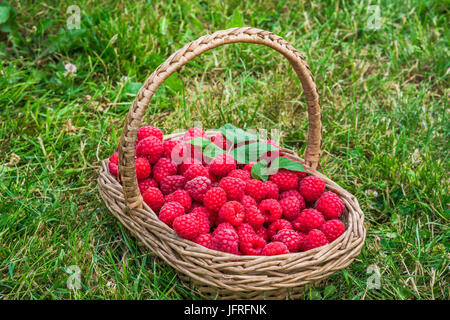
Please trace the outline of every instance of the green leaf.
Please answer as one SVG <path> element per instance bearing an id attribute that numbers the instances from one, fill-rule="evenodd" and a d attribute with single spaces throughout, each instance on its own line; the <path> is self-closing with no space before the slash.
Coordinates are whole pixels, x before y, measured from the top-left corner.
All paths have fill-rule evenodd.
<path id="1" fill-rule="evenodd" d="M 266 160 L 262 160 L 257 162 L 252 166 L 251 175 L 254 179 L 259 179 L 263 181 L 267 181 L 268 177 L 267 173 L 266 175 L 267 168 L 267 164 Z"/>
<path id="2" fill-rule="evenodd" d="M 286 157 L 282 157 L 279 157 L 279 161 L 278 165 L 280 169 L 285 169 L 293 171 L 299 171 L 304 172 L 306 171 L 304 167 L 301 163 Z"/>
<path id="3" fill-rule="evenodd" d="M 219 129 L 219 130 L 228 140 L 234 144 L 235 144 L 248 141 L 256 141 L 258 140 L 258 136 L 247 132 L 239 128 L 237 128 L 230 124 L 226 124 Z"/>
<path id="4" fill-rule="evenodd" d="M 6 23 L 8 20 L 10 16 L 10 8 L 7 6 L 0 6 L 0 24 Z"/>
<path id="5" fill-rule="evenodd" d="M 127 82 L 124 87 L 123 92 L 126 94 L 132 95 L 136 95 L 140 89 L 142 85 L 142 83 L 132 82 Z"/>
<path id="6" fill-rule="evenodd" d="M 256 142 L 241 146 L 232 150 L 232 155 L 235 160 L 239 163 L 246 164 L 252 161 L 256 161 L 264 154 L 270 151 L 279 150 L 274 146 L 265 142 Z"/>
<path id="7" fill-rule="evenodd" d="M 231 18 L 231 21 L 227 24 L 227 28 L 242 27 L 244 26 L 244 18 L 242 14 L 241 15 L 241 10 L 239 7 L 235 9 Z"/>

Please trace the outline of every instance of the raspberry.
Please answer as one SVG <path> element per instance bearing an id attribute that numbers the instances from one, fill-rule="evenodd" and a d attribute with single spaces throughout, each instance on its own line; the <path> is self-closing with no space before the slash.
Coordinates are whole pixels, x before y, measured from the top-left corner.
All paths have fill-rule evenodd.
<path id="1" fill-rule="evenodd" d="M 194 178 L 194 179 L 187 182 L 185 186 L 185 189 L 193 199 L 197 201 L 202 202 L 205 194 L 210 188 L 211 184 L 211 180 L 210 179 L 206 177 L 200 176 L 201 177 Z"/>
<path id="2" fill-rule="evenodd" d="M 229 146 L 230 148 L 231 146 L 231 142 L 230 142 L 220 133 L 218 133 L 213 137 L 209 140 L 219 147 L 224 150 L 227 150 Z"/>
<path id="3" fill-rule="evenodd" d="M 165 202 L 169 202 L 174 201 L 180 203 L 185 209 L 187 211 L 191 208 L 192 202 L 191 198 L 188 192 L 184 190 L 177 190 L 172 193 L 166 196 L 165 198 Z"/>
<path id="4" fill-rule="evenodd" d="M 282 213 L 282 208 L 278 201 L 277 201 L 273 199 L 264 199 L 266 200 L 262 200 L 258 207 L 261 212 L 264 216 L 265 220 L 265 223 L 269 223 L 273 222 L 281 217 Z"/>
<path id="5" fill-rule="evenodd" d="M 266 244 L 266 240 L 265 242 L 264 239 L 260 237 L 255 234 L 251 235 L 248 235 L 243 237 L 239 237 L 239 246 L 240 250 L 243 254 L 250 255 L 260 255 L 262 251 Z"/>
<path id="6" fill-rule="evenodd" d="M 269 240 L 268 233 L 267 229 L 263 226 L 260 227 L 255 229 L 255 233 L 260 237 L 262 238 L 267 242 Z"/>
<path id="7" fill-rule="evenodd" d="M 150 136 L 153 136 L 157 138 L 161 141 L 163 140 L 163 132 L 158 128 L 151 126 L 142 126 L 137 132 L 137 138 L 139 141 L 144 139 Z"/>
<path id="8" fill-rule="evenodd" d="M 227 202 L 227 197 L 226 193 L 222 188 L 218 187 L 213 187 L 206 192 L 203 199 L 203 203 L 206 208 L 214 212 L 218 212 L 222 205 Z"/>
<path id="9" fill-rule="evenodd" d="M 324 216 L 318 211 L 314 209 L 304 209 L 292 223 L 293 226 L 295 230 L 302 232 L 306 232 L 306 233 L 313 229 L 318 229 L 325 221 Z"/>
<path id="10" fill-rule="evenodd" d="M 108 165 L 109 171 L 113 176 L 117 177 L 118 175 L 118 165 L 110 161 L 109 161 Z"/>
<path id="11" fill-rule="evenodd" d="M 241 198 L 241 203 L 245 208 L 251 206 L 258 206 L 258 205 L 255 199 L 254 200 L 251 196 L 245 195 Z"/>
<path id="12" fill-rule="evenodd" d="M 265 198 L 268 199 L 273 199 L 277 200 L 279 196 L 279 190 L 278 186 L 274 183 L 270 181 L 266 181 L 263 183 L 266 190 L 266 194 Z"/>
<path id="13" fill-rule="evenodd" d="M 283 169 L 280 169 L 278 172 L 273 175 L 270 176 L 270 181 L 274 182 L 278 187 L 280 191 L 284 191 L 296 188 L 297 186 L 298 181 L 298 177 L 294 172 Z"/>
<path id="14" fill-rule="evenodd" d="M 253 198 L 258 202 L 265 198 L 267 192 L 263 182 L 259 180 L 255 179 L 250 179 L 246 181 L 245 193 Z"/>
<path id="15" fill-rule="evenodd" d="M 202 161 L 198 159 L 194 158 L 186 158 L 182 160 L 178 167 L 178 172 L 179 174 L 184 176 L 184 173 L 193 165 L 202 165 Z"/>
<path id="16" fill-rule="evenodd" d="M 237 169 L 233 169 L 227 176 L 227 177 L 231 177 L 240 179 L 244 181 L 249 180 L 251 176 L 250 174 L 247 170 Z"/>
<path id="17" fill-rule="evenodd" d="M 193 139 L 193 138 L 202 137 L 206 139 L 207 139 L 207 136 L 205 131 L 200 128 L 191 128 L 187 130 L 184 135 L 184 140 L 187 141 Z"/>
<path id="18" fill-rule="evenodd" d="M 218 215 L 219 219 L 224 222 L 228 222 L 234 226 L 236 226 L 240 225 L 244 221 L 245 215 L 244 207 L 238 202 L 236 201 L 229 201 L 224 204 L 220 209 Z"/>
<path id="19" fill-rule="evenodd" d="M 171 227 L 175 218 L 184 214 L 185 213 L 185 209 L 180 203 L 176 202 L 168 202 L 163 205 L 160 211 L 159 216 L 160 220 L 162 221 Z"/>
<path id="20" fill-rule="evenodd" d="M 249 163 L 245 165 L 243 169 L 249 172 L 250 174 L 253 166 L 256 162 L 257 161 L 252 161 L 250 162 Z"/>
<path id="21" fill-rule="evenodd" d="M 295 172 L 297 175 L 300 182 L 305 176 L 306 178 L 307 172 L 301 171 L 295 171 Z"/>
<path id="22" fill-rule="evenodd" d="M 183 176 L 185 177 L 186 181 L 189 181 L 199 176 L 203 176 L 209 178 L 209 174 L 208 169 L 204 166 L 200 164 L 193 164 L 184 172 Z"/>
<path id="23" fill-rule="evenodd" d="M 267 229 L 267 231 L 269 239 L 273 240 L 273 236 L 279 232 L 281 230 L 288 229 L 292 230 L 293 228 L 292 224 L 288 221 L 283 219 L 279 219 L 271 223 Z"/>
<path id="24" fill-rule="evenodd" d="M 325 183 L 321 178 L 313 176 L 308 176 L 299 182 L 299 191 L 300 193 L 306 201 L 310 201 L 310 202 L 314 201 L 318 199 L 325 189 Z"/>
<path id="25" fill-rule="evenodd" d="M 113 153 L 109 159 L 109 162 L 111 162 L 117 165 L 118 165 L 119 160 L 118 156 L 118 152 L 114 152 L 116 153 Z"/>
<path id="26" fill-rule="evenodd" d="M 219 187 L 220 187 L 226 192 L 228 200 L 233 200 L 240 201 L 241 199 L 244 194 L 246 185 L 245 181 L 242 180 L 237 178 L 229 177 L 225 177 L 220 180 Z"/>
<path id="27" fill-rule="evenodd" d="M 238 235 L 233 226 L 229 223 L 224 222 L 218 225 L 212 234 L 212 248 L 217 250 L 234 254 L 239 254 L 239 239 Z"/>
<path id="28" fill-rule="evenodd" d="M 153 211 L 158 212 L 163 205 L 164 203 L 164 197 L 160 190 L 158 188 L 150 187 L 149 186 L 142 196 L 144 201 Z"/>
<path id="29" fill-rule="evenodd" d="M 289 221 L 292 221 L 296 219 L 299 214 L 304 208 L 304 202 L 303 204 L 299 201 L 297 197 L 293 196 L 289 197 L 287 197 L 282 199 L 279 201 L 281 206 L 283 210 L 283 217 Z"/>
<path id="30" fill-rule="evenodd" d="M 166 158 L 169 158 L 178 163 L 178 159 L 182 160 L 184 153 L 183 145 L 182 141 L 178 140 L 168 140 L 163 142 L 163 151 L 164 149 L 162 156 Z"/>
<path id="31" fill-rule="evenodd" d="M 279 231 L 273 236 L 273 240 L 283 242 L 288 248 L 290 252 L 297 252 L 303 247 L 303 243 L 304 239 L 299 233 L 294 230 L 290 229 L 283 229 Z"/>
<path id="32" fill-rule="evenodd" d="M 186 239 L 191 240 L 195 239 L 199 234 L 199 220 L 196 214 L 189 213 L 176 217 L 173 222 L 173 228 L 177 234 L 181 237 Z"/>
<path id="33" fill-rule="evenodd" d="M 314 229 L 309 232 L 304 241 L 303 247 L 304 251 L 307 251 L 324 245 L 328 244 L 328 241 L 326 237 L 322 231 L 315 229 Z"/>
<path id="34" fill-rule="evenodd" d="M 157 162 L 160 158 L 163 152 L 164 151 L 162 142 L 157 138 L 153 136 L 150 136 L 138 142 L 136 149 L 136 153 L 138 157 L 139 156 L 146 157 L 150 164 L 153 164 Z"/>
<path id="35" fill-rule="evenodd" d="M 277 255 L 286 254 L 290 253 L 288 248 L 283 242 L 275 241 L 276 242 L 271 242 L 267 244 L 266 245 L 261 251 L 261 255 L 266 256 L 270 256 Z"/>
<path id="36" fill-rule="evenodd" d="M 147 178 L 147 179 L 142 180 L 138 182 L 138 186 L 141 194 L 142 194 L 150 187 L 158 188 L 158 184 L 155 180 L 151 178 Z"/>
<path id="37" fill-rule="evenodd" d="M 323 232 L 329 242 L 331 242 L 338 238 L 340 236 L 345 232 L 345 227 L 344 223 L 339 220 L 335 219 L 331 220 L 329 220 L 324 223 L 320 226 L 319 230 Z"/>
<path id="38" fill-rule="evenodd" d="M 233 170 L 236 169 L 236 162 L 232 156 L 228 154 L 224 153 L 217 155 L 212 161 L 209 167 L 209 172 L 218 177 L 224 177 Z"/>
<path id="39" fill-rule="evenodd" d="M 209 225 L 209 226 L 213 226 L 215 222 L 216 218 L 216 213 L 202 206 L 198 206 L 200 207 L 197 207 L 192 210 L 191 209 L 191 213 L 201 213 L 207 216 L 208 217 Z"/>
<path id="40" fill-rule="evenodd" d="M 264 216 L 255 204 L 251 206 L 245 207 L 245 222 L 246 222 L 252 226 L 252 227 L 257 228 L 263 225 L 265 220 Z"/>
<path id="41" fill-rule="evenodd" d="M 190 213 L 188 213 L 194 215 L 197 219 L 199 234 L 206 234 L 210 232 L 210 228 L 209 213 L 202 210 L 198 210 L 198 209 Z"/>
<path id="42" fill-rule="evenodd" d="M 138 180 L 142 180 L 148 178 L 151 172 L 151 167 L 149 163 L 146 158 L 137 158 L 135 159 L 136 169 L 136 176 Z"/>
<path id="43" fill-rule="evenodd" d="M 206 233 L 208 234 L 202 234 L 198 236 L 194 239 L 194 242 L 207 248 L 211 249 L 212 247 L 212 234 L 210 233 Z"/>
<path id="44" fill-rule="evenodd" d="M 303 203 L 304 203 L 304 199 L 303 198 L 300 194 L 298 190 L 294 189 L 290 189 L 292 190 L 285 191 L 281 193 L 280 194 L 279 198 L 282 199 L 286 198 L 287 197 L 293 196 L 297 197 L 300 202 Z"/>
<path id="45" fill-rule="evenodd" d="M 325 192 L 320 196 L 315 205 L 316 210 L 320 211 L 324 215 L 326 219 L 336 219 L 340 217 L 344 213 L 345 209 L 345 204 L 335 193 L 331 192 Z"/>
<path id="46" fill-rule="evenodd" d="M 167 158 L 160 158 L 156 163 L 153 168 L 153 177 L 157 182 L 161 182 L 163 178 L 174 175 L 176 175 L 177 171 L 177 167 L 176 164 L 169 159 Z"/>
<path id="47" fill-rule="evenodd" d="M 172 193 L 180 189 L 184 189 L 185 183 L 186 181 L 184 177 L 179 175 L 172 175 L 163 178 L 160 183 L 160 189 L 164 195 L 167 195 Z"/>
<path id="48" fill-rule="evenodd" d="M 236 228 L 237 233 L 240 239 L 241 238 L 256 235 L 256 234 L 253 228 L 250 224 L 246 223 L 243 223 Z"/>

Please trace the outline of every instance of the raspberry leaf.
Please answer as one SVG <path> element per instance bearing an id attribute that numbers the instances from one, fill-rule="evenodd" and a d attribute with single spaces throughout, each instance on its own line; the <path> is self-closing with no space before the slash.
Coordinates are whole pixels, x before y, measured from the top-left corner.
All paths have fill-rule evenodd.
<path id="1" fill-rule="evenodd" d="M 248 141 L 256 141 L 258 140 L 258 136 L 247 132 L 239 128 L 237 128 L 230 124 L 226 124 L 220 128 L 219 131 L 230 141 L 234 144 L 235 144 Z"/>
<path id="2" fill-rule="evenodd" d="M 278 160 L 278 168 L 281 169 L 285 169 L 293 171 L 299 171 L 304 172 L 306 171 L 303 165 L 299 162 L 283 156 L 277 158 Z"/>
<path id="3" fill-rule="evenodd" d="M 238 163 L 246 164 L 252 161 L 257 161 L 261 156 L 269 151 L 279 150 L 278 148 L 268 143 L 264 142 L 256 142 L 241 146 L 233 149 L 231 154 Z"/>
<path id="4" fill-rule="evenodd" d="M 268 177 L 268 174 L 266 174 L 267 170 L 267 164 L 266 160 L 262 160 L 257 162 L 252 166 L 251 175 L 254 179 L 259 179 L 263 181 L 267 181 Z"/>

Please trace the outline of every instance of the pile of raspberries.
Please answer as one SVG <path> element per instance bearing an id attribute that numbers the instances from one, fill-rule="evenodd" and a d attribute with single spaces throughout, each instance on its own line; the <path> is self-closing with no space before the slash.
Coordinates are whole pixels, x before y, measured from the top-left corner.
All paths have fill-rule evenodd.
<path id="1" fill-rule="evenodd" d="M 194 146 L 187 141 L 199 137 L 209 139 L 201 128 L 192 128 L 187 131 L 182 139 L 163 141 L 163 133 L 158 127 L 144 126 L 137 131 L 137 141 L 135 149 L 136 174 L 140 191 L 145 202 L 158 216 L 160 220 L 169 226 L 181 237 L 192 241 L 207 248 L 238 255 L 258 255 L 269 256 L 306 251 L 330 243 L 344 233 L 346 227 L 340 219 L 345 210 L 344 202 L 333 192 L 325 190 L 325 183 L 320 177 L 310 176 L 303 172 L 280 169 L 265 182 L 251 177 L 252 162 L 245 165 L 237 163 L 230 154 L 224 153 L 217 155 L 213 159 L 202 156 L 201 148 Z M 116 151 L 109 159 L 109 172 L 120 180 L 120 174 L 118 168 L 118 154 Z M 226 151 L 229 141 L 219 132 L 209 140 Z"/>

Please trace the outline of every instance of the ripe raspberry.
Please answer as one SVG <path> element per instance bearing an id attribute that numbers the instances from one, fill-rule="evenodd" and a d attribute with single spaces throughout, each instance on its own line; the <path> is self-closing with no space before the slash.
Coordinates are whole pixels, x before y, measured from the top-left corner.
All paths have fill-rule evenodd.
<path id="1" fill-rule="evenodd" d="M 224 222 L 228 222 L 234 226 L 236 226 L 240 225 L 244 221 L 245 215 L 244 207 L 238 202 L 236 201 L 229 201 L 224 204 L 220 209 L 218 215 L 219 219 Z"/>
<path id="2" fill-rule="evenodd" d="M 184 140 L 187 141 L 193 139 L 193 138 L 202 137 L 206 139 L 207 139 L 207 136 L 205 131 L 200 128 L 191 128 L 187 130 L 184 135 Z"/>
<path id="3" fill-rule="evenodd" d="M 267 191 L 262 181 L 255 179 L 250 179 L 246 181 L 245 193 L 253 198 L 258 202 L 264 199 L 266 195 Z"/>
<path id="4" fill-rule="evenodd" d="M 151 187 L 147 188 L 147 189 L 142 196 L 144 201 L 153 211 L 157 213 L 163 205 L 164 203 L 164 197 L 160 190 L 157 188 Z"/>
<path id="5" fill-rule="evenodd" d="M 142 194 L 150 187 L 158 188 L 158 184 L 155 180 L 151 178 L 149 178 L 139 181 L 138 182 L 138 186 L 141 194 Z"/>
<path id="6" fill-rule="evenodd" d="M 249 172 L 245 170 L 239 169 L 233 169 L 227 176 L 227 177 L 231 177 L 240 179 L 244 181 L 248 180 L 251 177 Z"/>
<path id="7" fill-rule="evenodd" d="M 173 228 L 177 234 L 181 237 L 186 239 L 191 240 L 195 239 L 199 234 L 199 220 L 196 214 L 189 213 L 176 217 L 173 222 Z"/>
<path id="8" fill-rule="evenodd" d="M 321 178 L 313 176 L 308 176 L 306 177 L 300 181 L 299 186 L 299 191 L 300 193 L 306 201 L 310 201 L 311 202 L 317 200 L 324 191 L 325 189 L 325 183 Z"/>
<path id="9" fill-rule="evenodd" d="M 186 181 L 184 177 L 179 175 L 172 175 L 163 178 L 160 183 L 160 189 L 164 195 L 167 195 L 172 193 L 180 189 L 184 189 L 185 183 Z"/>
<path id="10" fill-rule="evenodd" d="M 113 153 L 109 159 L 109 162 L 111 162 L 117 165 L 118 165 L 119 160 L 118 156 L 118 152 L 114 152 L 116 153 Z"/>
<path id="11" fill-rule="evenodd" d="M 345 227 L 344 223 L 339 220 L 335 219 L 331 220 L 329 220 L 324 223 L 320 226 L 319 230 L 323 232 L 327 239 L 330 243 L 336 239 L 340 236 L 345 232 Z"/>
<path id="12" fill-rule="evenodd" d="M 292 230 L 293 228 L 292 224 L 288 221 L 283 219 L 279 219 L 271 223 L 267 229 L 267 231 L 269 239 L 273 240 L 273 236 L 279 232 L 281 230 L 287 229 Z"/>
<path id="13" fill-rule="evenodd" d="M 266 256 L 270 256 L 277 255 L 286 254 L 290 253 L 288 248 L 283 242 L 275 241 L 276 242 L 271 242 L 267 244 L 266 245 L 261 251 L 261 255 Z"/>
<path id="14" fill-rule="evenodd" d="M 142 180 L 148 178 L 151 173 L 151 167 L 149 163 L 146 158 L 137 158 L 135 159 L 136 169 L 136 176 L 138 180 Z"/>
<path id="15" fill-rule="evenodd" d="M 201 176 L 196 178 L 195 178 L 187 182 L 185 186 L 185 189 L 194 200 L 201 202 L 203 202 L 203 199 L 206 192 L 210 189 L 211 185 L 211 181 L 210 179 L 206 177 Z"/>
<path id="16" fill-rule="evenodd" d="M 249 206 L 245 207 L 245 221 L 249 224 L 254 228 L 258 228 L 262 226 L 264 224 L 265 220 L 264 216 L 255 204 L 251 206 Z"/>
<path id="17" fill-rule="evenodd" d="M 268 233 L 267 229 L 263 226 L 260 227 L 255 229 L 255 233 L 260 237 L 264 239 L 265 242 L 266 240 L 266 243 L 269 239 Z"/>
<path id="18" fill-rule="evenodd" d="M 315 205 L 316 210 L 320 211 L 324 215 L 326 219 L 336 219 L 340 217 L 344 213 L 345 209 L 345 204 L 335 193 L 331 192 L 325 192 L 320 196 Z"/>
<path id="19" fill-rule="evenodd" d="M 177 171 L 177 167 L 176 164 L 169 159 L 167 158 L 160 158 L 156 163 L 153 168 L 153 177 L 157 182 L 161 182 L 164 178 L 169 176 L 176 175 Z"/>
<path id="20" fill-rule="evenodd" d="M 296 252 L 297 252 L 302 248 L 304 239 L 299 233 L 294 230 L 290 229 L 283 229 L 279 231 L 273 236 L 273 240 L 283 242 L 288 248 L 291 253 Z"/>
<path id="21" fill-rule="evenodd" d="M 150 164 L 153 164 L 157 162 L 160 158 L 163 152 L 164 151 L 162 142 L 157 138 L 153 136 L 150 136 L 138 142 L 136 149 L 136 154 L 137 156 L 146 157 Z"/>
<path id="22" fill-rule="evenodd" d="M 185 172 L 193 165 L 202 165 L 202 161 L 196 158 L 183 158 L 181 163 L 179 164 L 178 168 L 178 172 L 180 175 L 184 175 Z"/>
<path id="23" fill-rule="evenodd" d="M 214 225 L 217 215 L 218 214 L 204 207 L 199 204 L 200 206 L 193 209 L 192 209 L 190 213 L 201 213 L 208 217 L 209 225 L 210 227 Z M 199 203 L 195 203 L 196 205 Z M 194 207 L 194 204 L 193 205 Z"/>
<path id="24" fill-rule="evenodd" d="M 264 199 L 266 200 L 262 200 L 258 207 L 261 212 L 264 216 L 265 220 L 265 223 L 269 223 L 273 222 L 281 217 L 282 213 L 282 208 L 278 201 L 273 199 Z"/>
<path id="25" fill-rule="evenodd" d="M 165 197 L 165 202 L 170 202 L 174 201 L 179 203 L 184 207 L 186 211 L 189 211 L 191 207 L 192 203 L 191 197 L 190 196 L 188 192 L 184 190 L 177 190 L 170 194 Z"/>
<path id="26" fill-rule="evenodd" d="M 240 239 L 246 237 L 256 235 L 256 234 L 253 228 L 250 224 L 246 223 L 243 223 L 236 228 L 236 231 Z"/>
<path id="27" fill-rule="evenodd" d="M 219 147 L 224 150 L 227 150 L 229 146 L 230 148 L 231 146 L 231 142 L 230 142 L 220 133 L 218 133 L 213 137 L 209 140 Z"/>
<path id="28" fill-rule="evenodd" d="M 266 244 L 265 240 L 257 235 L 256 234 L 251 226 L 247 224 L 243 224 L 239 226 L 237 231 L 239 238 L 239 246 L 240 250 L 243 254 L 250 255 L 260 255 L 262 250 Z"/>
<path id="29" fill-rule="evenodd" d="M 188 213 L 194 215 L 197 219 L 199 234 L 206 234 L 210 232 L 210 228 L 209 213 L 202 210 L 198 210 L 198 209 L 190 213 Z"/>
<path id="30" fill-rule="evenodd" d="M 280 193 L 280 197 L 278 198 L 282 199 L 288 197 L 293 196 L 297 197 L 299 201 L 304 203 L 305 202 L 303 198 L 300 194 L 298 190 L 294 189 L 290 189 L 292 190 L 285 191 Z"/>
<path id="31" fill-rule="evenodd" d="M 324 245 L 328 244 L 328 241 L 326 237 L 322 231 L 316 229 L 312 229 L 308 234 L 305 239 L 303 246 L 304 251 L 307 251 Z"/>
<path id="32" fill-rule="evenodd" d="M 265 198 L 268 199 L 273 199 L 278 200 L 279 194 L 279 190 L 278 186 L 274 183 L 270 181 L 266 181 L 263 183 L 266 190 L 266 194 Z"/>
<path id="33" fill-rule="evenodd" d="M 225 177 L 220 180 L 219 187 L 220 187 L 226 192 L 228 200 L 233 200 L 240 201 L 241 199 L 244 194 L 246 185 L 245 181 L 242 180 L 237 178 L 229 177 Z"/>
<path id="34" fill-rule="evenodd" d="M 185 209 L 182 205 L 177 202 L 168 202 L 163 205 L 160 211 L 159 216 L 160 220 L 162 221 L 171 227 L 175 218 L 184 214 L 185 213 Z"/>
<path id="35" fill-rule="evenodd" d="M 181 160 L 183 158 L 184 154 L 183 144 L 181 140 L 168 140 L 163 142 L 163 151 L 164 149 L 162 156 L 163 157 L 171 159 L 176 163 L 180 162 L 176 160 L 180 159 Z"/>
<path id="36" fill-rule="evenodd" d="M 186 181 L 189 181 L 197 177 L 201 176 L 205 177 L 210 178 L 208 170 L 206 167 L 200 164 L 192 164 L 186 171 L 183 175 L 185 177 Z"/>
<path id="37" fill-rule="evenodd" d="M 236 162 L 232 156 L 229 154 L 224 153 L 217 155 L 212 161 L 209 167 L 209 172 L 218 177 L 224 177 L 233 170 L 236 169 Z"/>
<path id="38" fill-rule="evenodd" d="M 244 166 L 243 170 L 245 170 L 249 172 L 250 174 L 253 166 L 256 162 L 257 161 L 252 161 L 250 162 Z"/>
<path id="39" fill-rule="evenodd" d="M 304 177 L 308 176 L 307 175 L 307 172 L 301 171 L 295 171 L 295 172 L 297 175 L 299 179 L 300 182 Z"/>
<path id="40" fill-rule="evenodd" d="M 212 234 L 210 233 L 206 233 L 208 234 L 202 234 L 198 236 L 194 239 L 194 242 L 207 248 L 212 249 Z"/>
<path id="41" fill-rule="evenodd" d="M 292 221 L 296 219 L 300 213 L 304 208 L 304 204 L 305 203 L 301 204 L 297 197 L 293 196 L 289 197 L 287 197 L 282 199 L 279 201 L 281 206 L 283 210 L 283 217 L 289 221 Z"/>
<path id="42" fill-rule="evenodd" d="M 251 206 L 255 206 L 257 207 L 258 205 L 255 199 L 254 200 L 251 196 L 245 195 L 241 198 L 241 203 L 245 208 Z"/>
<path id="43" fill-rule="evenodd" d="M 137 132 L 137 138 L 139 141 L 144 139 L 150 136 L 153 136 L 157 138 L 161 141 L 163 140 L 163 132 L 158 128 L 151 126 L 142 126 Z"/>
<path id="44" fill-rule="evenodd" d="M 292 223 L 293 226 L 295 230 L 306 233 L 313 229 L 318 229 L 325 221 L 324 216 L 318 211 L 314 209 L 311 209 L 307 208 L 309 209 L 304 209 Z"/>
<path id="45" fill-rule="evenodd" d="M 213 187 L 206 192 L 203 199 L 203 203 L 206 208 L 214 212 L 218 212 L 222 205 L 227 202 L 227 198 L 226 193 L 222 188 L 218 187 Z"/>
<path id="46" fill-rule="evenodd" d="M 239 254 L 239 239 L 238 235 L 233 226 L 229 223 L 224 222 L 218 225 L 212 234 L 212 249 L 235 254 Z"/>
<path id="47" fill-rule="evenodd" d="M 280 191 L 284 191 L 296 188 L 297 186 L 298 181 L 298 177 L 294 172 L 283 169 L 280 169 L 278 172 L 270 176 L 270 181 L 274 182 L 278 187 Z"/>
<path id="48" fill-rule="evenodd" d="M 110 161 L 109 161 L 108 165 L 109 171 L 113 176 L 117 177 L 118 175 L 119 170 L 118 169 L 118 165 Z"/>

